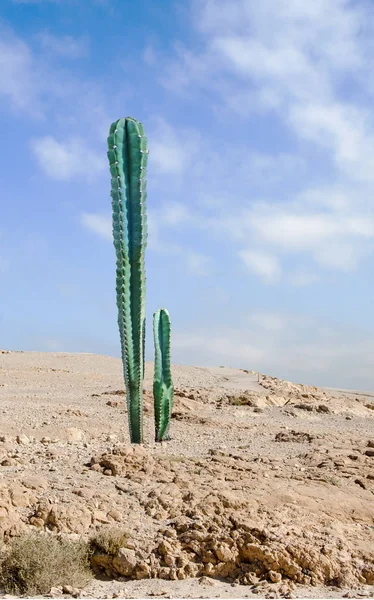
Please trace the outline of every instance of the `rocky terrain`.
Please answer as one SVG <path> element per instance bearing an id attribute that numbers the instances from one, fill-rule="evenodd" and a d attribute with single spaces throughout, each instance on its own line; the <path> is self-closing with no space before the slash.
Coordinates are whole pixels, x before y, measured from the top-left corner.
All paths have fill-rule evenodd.
<path id="1" fill-rule="evenodd" d="M 30 530 L 46 531 L 51 535 L 88 537 L 103 529 L 116 529 L 127 534 L 123 546 L 112 553 L 98 549 L 91 560 L 97 577 L 79 593 L 83 597 L 253 597 L 354 597 L 374 595 L 374 394 L 346 393 L 290 383 L 249 371 L 173 366 L 175 400 L 170 443 L 153 444 L 152 365 L 147 363 L 145 383 L 145 445 L 131 447 L 129 440 L 121 360 L 88 354 L 0 352 L 0 532 L 4 551 L 12 538 Z"/>

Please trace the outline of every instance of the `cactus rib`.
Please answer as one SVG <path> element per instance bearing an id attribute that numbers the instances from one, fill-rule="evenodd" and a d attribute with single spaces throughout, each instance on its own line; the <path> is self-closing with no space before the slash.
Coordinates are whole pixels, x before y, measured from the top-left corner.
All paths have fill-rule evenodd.
<path id="1" fill-rule="evenodd" d="M 174 394 L 170 365 L 170 342 L 171 326 L 169 312 L 165 309 L 160 309 L 154 314 L 153 321 L 153 326 L 155 353 L 154 378 L 153 388 L 155 419 L 155 437 L 156 441 L 161 441 L 170 439 L 169 432 L 171 416 L 173 405 L 173 392 Z"/>
<path id="2" fill-rule="evenodd" d="M 147 237 L 146 208 L 146 187 L 147 141 L 142 124 L 134 119 L 127 117 L 118 120 L 111 125 L 108 140 L 108 157 L 110 166 L 111 182 L 113 237 L 116 254 L 116 293 L 121 347 L 131 443 L 139 443 L 143 442 L 143 396 L 144 357 L 145 313 L 145 280 L 144 259 Z"/>

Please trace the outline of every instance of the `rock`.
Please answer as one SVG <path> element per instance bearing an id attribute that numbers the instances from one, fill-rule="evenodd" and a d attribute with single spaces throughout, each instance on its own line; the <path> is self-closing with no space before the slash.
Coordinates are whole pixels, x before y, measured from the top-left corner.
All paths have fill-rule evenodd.
<path id="1" fill-rule="evenodd" d="M 3 443 L 9 443 L 11 441 L 11 437 L 7 435 L 0 435 L 0 442 Z"/>
<path id="2" fill-rule="evenodd" d="M 92 514 L 93 519 L 101 523 L 105 523 L 105 524 L 110 522 L 105 512 L 100 510 L 94 510 Z"/>
<path id="3" fill-rule="evenodd" d="M 21 507 L 25 508 L 28 507 L 36 502 L 36 498 L 32 495 L 30 491 L 24 487 L 16 484 L 14 484 L 9 491 L 12 503 L 13 506 L 17 507 Z"/>
<path id="4" fill-rule="evenodd" d="M 64 585 L 62 588 L 62 590 L 64 594 L 68 594 L 76 598 L 77 597 L 80 595 L 80 590 L 77 588 L 70 585 Z"/>
<path id="5" fill-rule="evenodd" d="M 0 539 L 5 535 L 16 535 L 21 532 L 23 528 L 23 524 L 20 517 L 14 509 L 9 500 L 3 499 L 0 496 Z"/>
<path id="6" fill-rule="evenodd" d="M 120 511 L 116 509 L 112 509 L 108 512 L 108 516 L 115 520 L 115 521 L 120 522 L 122 519 L 122 515 Z"/>
<path id="7" fill-rule="evenodd" d="M 64 436 L 67 441 L 73 443 L 81 442 L 85 441 L 85 434 L 83 430 L 74 427 L 70 427 L 65 430 L 65 436 Z"/>
<path id="8" fill-rule="evenodd" d="M 115 569 L 120 575 L 127 576 L 131 576 L 136 568 L 138 562 L 134 551 L 126 548 L 119 548 L 115 557 L 114 557 L 112 562 Z"/>
<path id="9" fill-rule="evenodd" d="M 6 467 L 10 466 L 14 466 L 18 465 L 18 461 L 16 459 L 12 458 L 5 458 L 1 463 L 1 465 Z"/>
<path id="10" fill-rule="evenodd" d="M 61 587 L 52 587 L 47 595 L 49 597 L 58 597 L 62 595 L 63 593 L 63 588 Z"/>
<path id="11" fill-rule="evenodd" d="M 124 447 L 118 447 L 114 448 L 112 453 L 106 453 L 99 457 L 95 457 L 95 461 L 98 460 L 101 468 L 110 470 L 113 476 L 120 475 L 130 477 L 136 474 L 139 474 L 143 476 L 152 474 L 155 466 L 155 459 L 148 453 L 146 449 L 140 446 L 126 446 Z M 91 469 L 96 465 L 96 461 L 91 468 Z"/>
<path id="12" fill-rule="evenodd" d="M 91 511 L 83 503 L 78 505 L 76 504 L 61 505 L 63 504 L 52 505 L 45 519 L 45 524 L 51 526 L 55 531 L 67 533 L 73 532 L 76 533 L 83 533 L 87 532 L 91 525 L 92 521 Z M 40 516 L 39 514 L 34 516 Z"/>
<path id="13" fill-rule="evenodd" d="M 212 547 L 213 550 L 218 560 L 222 562 L 227 563 L 233 561 L 235 561 L 236 556 L 235 555 L 229 547 L 225 544 L 217 544 Z"/>
<path id="14" fill-rule="evenodd" d="M 368 449 L 365 451 L 365 455 L 369 457 L 374 457 L 374 448 L 372 449 Z"/>
<path id="15" fill-rule="evenodd" d="M 137 564 L 135 571 L 135 576 L 137 580 L 146 579 L 150 577 L 151 570 L 148 564 L 142 561 Z"/>
<path id="16" fill-rule="evenodd" d="M 30 524 L 38 528 L 44 528 L 45 522 L 42 518 L 34 516 L 31 516 L 29 520 Z"/>
<path id="17" fill-rule="evenodd" d="M 292 430 L 288 432 L 280 432 L 276 434 L 275 439 L 276 442 L 294 442 L 303 443 L 307 442 L 310 443 L 314 440 L 314 436 L 311 435 L 305 432 L 299 432 Z"/>
<path id="18" fill-rule="evenodd" d="M 215 586 L 217 585 L 215 581 L 209 577 L 203 576 L 199 578 L 198 581 L 200 585 Z"/>
<path id="19" fill-rule="evenodd" d="M 158 550 L 163 557 L 164 555 L 164 557 L 170 554 L 172 554 L 173 550 L 173 548 L 170 543 L 165 540 L 164 540 L 159 544 L 158 549 Z"/>
<path id="20" fill-rule="evenodd" d="M 43 436 L 40 441 L 43 445 L 46 445 L 52 442 L 51 438 Z"/>
<path id="21" fill-rule="evenodd" d="M 24 434 L 19 434 L 16 438 L 17 443 L 21 445 L 25 445 L 30 443 L 30 441 L 29 437 Z"/>
<path id="22" fill-rule="evenodd" d="M 269 571 L 268 575 L 271 582 L 276 583 L 280 583 L 282 579 L 282 577 L 281 573 L 274 571 Z"/>
<path id="23" fill-rule="evenodd" d="M 98 472 L 101 472 L 102 471 L 102 467 L 98 463 L 94 463 L 90 468 L 90 470 Z"/>
<path id="24" fill-rule="evenodd" d="M 374 448 L 374 440 L 369 440 L 367 444 L 367 447 L 370 448 Z"/>
<path id="25" fill-rule="evenodd" d="M 47 480 L 41 477 L 33 476 L 29 476 L 22 479 L 22 483 L 24 487 L 34 490 L 39 491 L 43 491 L 49 487 Z"/>

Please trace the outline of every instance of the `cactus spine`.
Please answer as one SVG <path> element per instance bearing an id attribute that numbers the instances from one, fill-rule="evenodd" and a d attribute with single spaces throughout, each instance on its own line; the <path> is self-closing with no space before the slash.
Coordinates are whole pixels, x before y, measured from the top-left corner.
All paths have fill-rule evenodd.
<path id="1" fill-rule="evenodd" d="M 119 119 L 111 125 L 108 140 L 108 157 L 110 166 L 114 248 L 116 252 L 116 291 L 121 348 L 131 443 L 143 443 L 143 388 L 144 366 L 145 312 L 145 281 L 144 258 L 147 236 L 146 209 L 146 185 L 147 141 L 142 124 L 131 117 Z"/>
<path id="2" fill-rule="evenodd" d="M 155 353 L 154 378 L 153 388 L 155 420 L 155 437 L 156 441 L 161 441 L 170 439 L 169 432 L 171 416 L 173 404 L 173 392 L 174 394 L 170 365 L 170 340 L 171 328 L 170 317 L 168 311 L 164 309 L 160 309 L 154 314 L 153 321 L 153 326 Z"/>

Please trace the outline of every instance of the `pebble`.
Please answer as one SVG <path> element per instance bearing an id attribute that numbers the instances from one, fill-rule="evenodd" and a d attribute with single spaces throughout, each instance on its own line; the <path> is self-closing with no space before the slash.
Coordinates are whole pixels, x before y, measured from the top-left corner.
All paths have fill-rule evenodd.
<path id="1" fill-rule="evenodd" d="M 70 585 L 64 585 L 62 588 L 62 590 L 64 594 L 68 594 L 74 597 L 78 597 L 80 594 L 80 590 Z"/>

